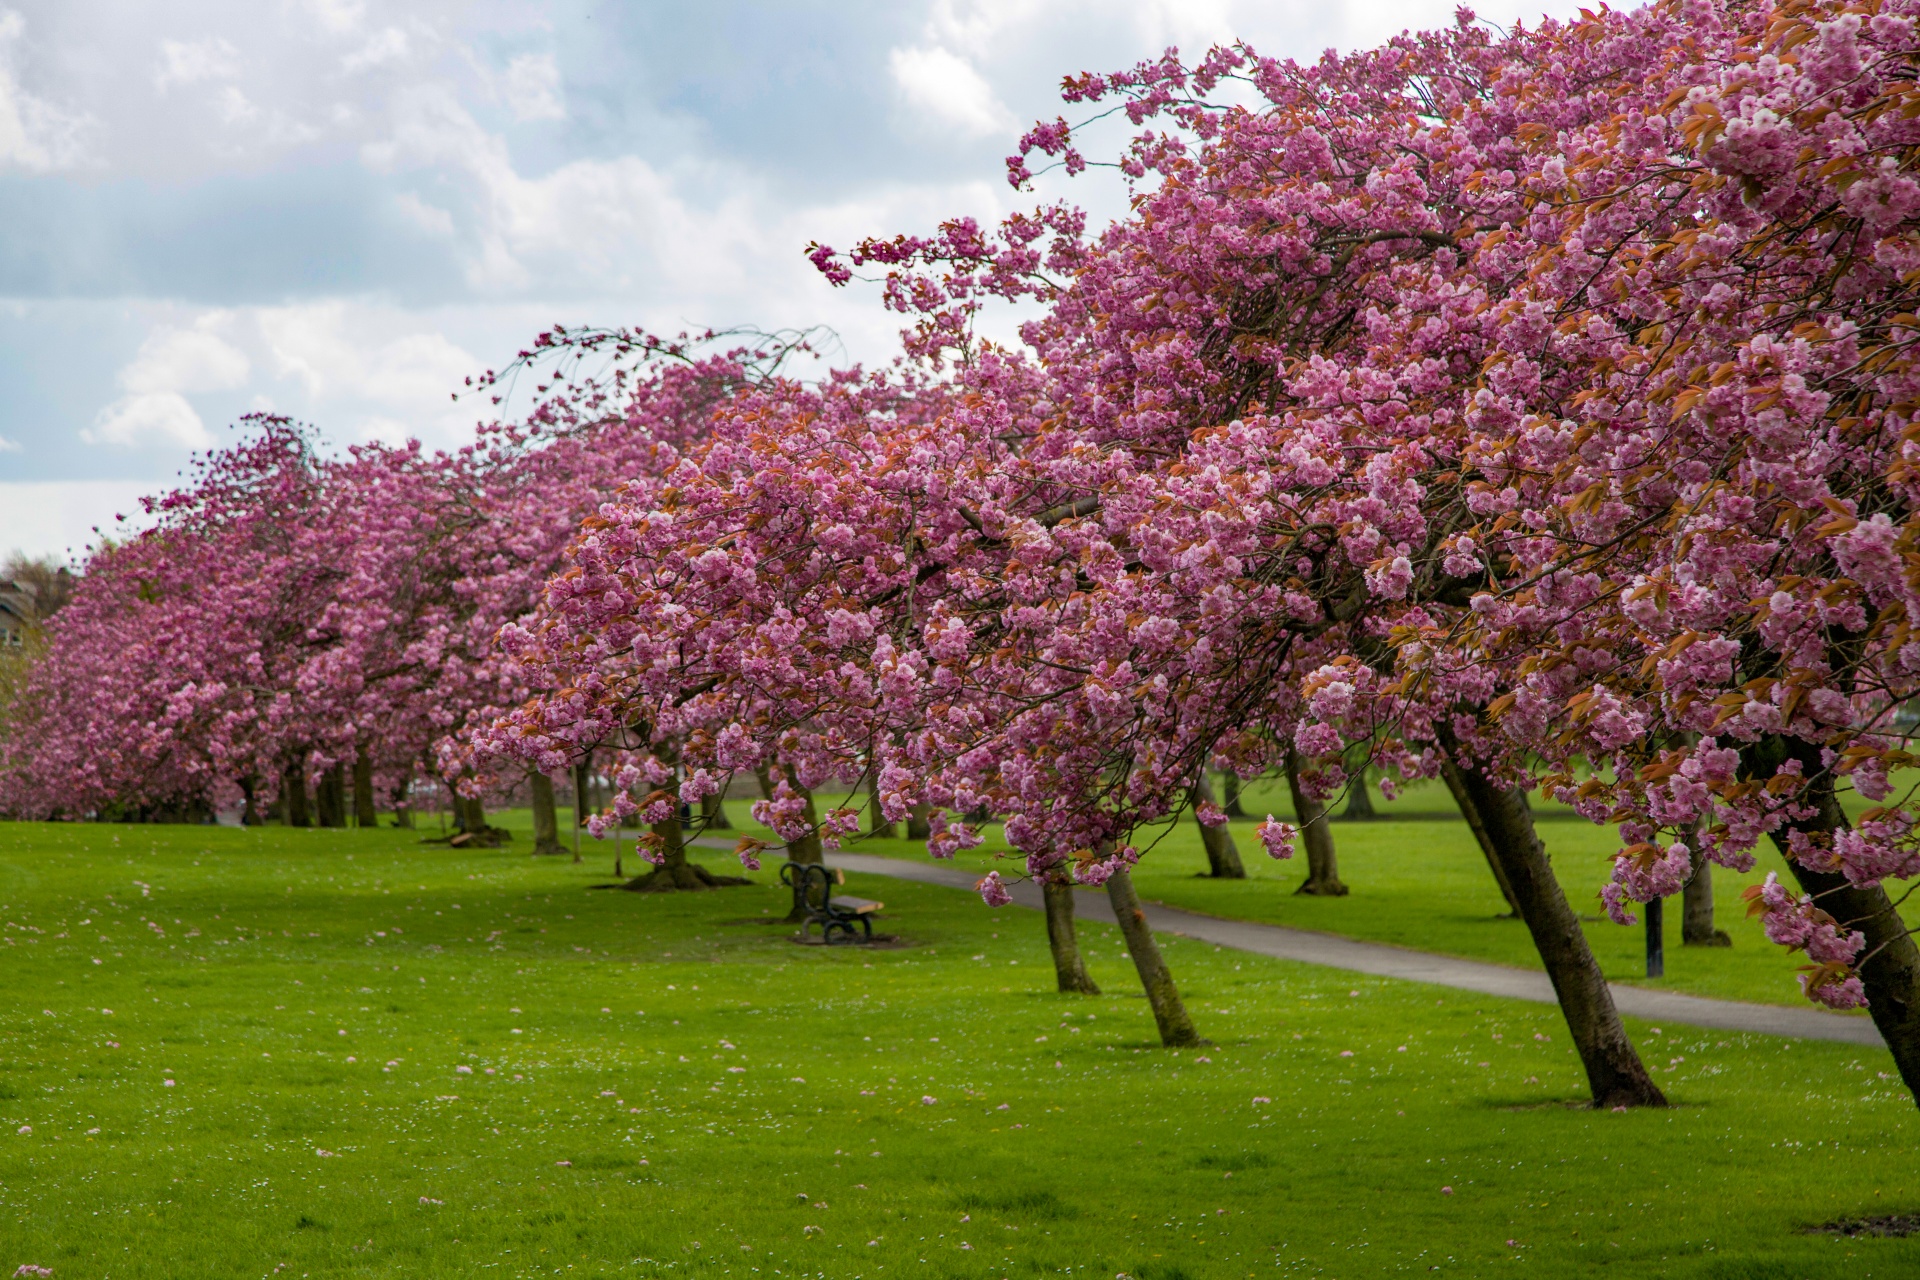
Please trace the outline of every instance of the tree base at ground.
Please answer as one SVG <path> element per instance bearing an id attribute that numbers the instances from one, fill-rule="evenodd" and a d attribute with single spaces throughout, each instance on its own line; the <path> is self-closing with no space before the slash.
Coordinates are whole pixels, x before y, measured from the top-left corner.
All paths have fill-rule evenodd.
<path id="1" fill-rule="evenodd" d="M 666 892 L 693 891 L 732 886 L 740 886 L 754 883 L 746 877 L 718 875 L 697 864 L 685 864 L 660 866 L 645 874 L 628 880 L 614 887 L 631 892 Z"/>
<path id="2" fill-rule="evenodd" d="M 498 827 L 489 826 L 467 831 L 459 831 L 445 837 L 429 837 L 421 843 L 444 843 L 454 848 L 498 848 L 508 843 L 513 839 L 511 831 Z"/>
<path id="3" fill-rule="evenodd" d="M 1350 890 L 1344 883 L 1337 879 L 1322 879 L 1310 877 L 1295 890 L 1296 895 L 1340 897 L 1349 895 Z"/>

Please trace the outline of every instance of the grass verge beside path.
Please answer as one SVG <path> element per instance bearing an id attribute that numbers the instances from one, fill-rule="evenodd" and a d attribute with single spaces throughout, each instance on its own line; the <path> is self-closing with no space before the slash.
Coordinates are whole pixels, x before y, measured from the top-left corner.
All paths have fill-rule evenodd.
<path id="1" fill-rule="evenodd" d="M 1515 1264 L 1549 1276 L 1811 1277 L 1915 1275 L 1920 1241 L 1810 1237 L 1795 1229 L 1842 1215 L 1920 1208 L 1915 1108 L 1873 1055 L 1842 1046 L 1633 1026 L 1675 1109 L 1617 1115 L 1576 1109 L 1578 1070 L 1555 1011 L 1168 941 L 1168 952 L 1209 1048 L 1178 1054 L 1159 1050 L 1114 929 L 1084 929 L 1101 999 L 1057 997 L 1037 915 L 989 912 L 954 891 L 854 875 L 852 891 L 886 899 L 892 950 L 799 948 L 764 919 L 785 904 L 770 872 L 749 888 L 664 896 L 590 892 L 595 870 L 514 850 L 450 851 L 400 833 L 2 824 L 0 841 L 0 1275 L 30 1263 L 60 1277 L 911 1276 L 1128 1275 L 1140 1280 L 1281 1275 L 1486 1274 Z"/>
<path id="2" fill-rule="evenodd" d="M 1343 880 L 1351 890 L 1343 899 L 1294 895 L 1305 874 L 1304 855 L 1279 863 L 1265 856 L 1250 820 L 1230 824 L 1249 877 L 1243 881 L 1212 880 L 1191 817 L 1174 827 L 1136 835 L 1146 853 L 1133 876 L 1142 898 L 1203 913 L 1325 932 L 1537 970 L 1542 966 L 1524 923 L 1501 917 L 1507 908 L 1468 827 L 1440 806 L 1449 799 L 1437 784 L 1417 788 L 1374 821 L 1332 823 Z M 1679 897 L 1668 900 L 1665 927 L 1666 977 L 1645 978 L 1643 927 L 1615 925 L 1603 915 L 1598 898 L 1618 845 L 1613 829 L 1595 826 L 1554 805 L 1541 805 L 1539 828 L 1569 900 L 1581 917 L 1590 944 L 1610 981 L 1716 998 L 1791 1005 L 1803 1005 L 1796 974 L 1805 957 L 1767 942 L 1758 922 L 1749 918 L 1739 891 L 1773 871 L 1792 884 L 1781 858 L 1767 846 L 1745 876 L 1715 867 L 1717 925 L 1735 941 L 1732 948 L 1682 947 Z M 987 844 L 960 857 L 958 865 L 980 872 L 1009 865 L 993 856 L 1007 847 L 997 825 L 989 826 Z M 925 860 L 923 843 L 866 839 L 847 845 L 850 851 Z M 1256 791 L 1247 800 L 1248 811 L 1290 817 L 1291 809 Z M 771 833 L 748 822 L 744 803 L 729 805 L 735 823 L 771 839 Z M 1920 924 L 1920 898 L 1905 908 L 1910 923 Z M 1888 885 L 1897 899 L 1902 886 Z"/>

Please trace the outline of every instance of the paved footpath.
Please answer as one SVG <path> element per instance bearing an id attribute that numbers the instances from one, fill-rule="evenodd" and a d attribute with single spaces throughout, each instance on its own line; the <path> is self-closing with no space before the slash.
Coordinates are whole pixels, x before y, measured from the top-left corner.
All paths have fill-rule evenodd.
<path id="1" fill-rule="evenodd" d="M 1246 952 L 1498 996 L 1551 1004 L 1556 1002 L 1549 980 L 1542 973 L 1287 927 L 1224 919 L 1151 903 L 1144 908 L 1151 928 Z M 1719 1030 L 1768 1034 L 1881 1047 L 1885 1043 L 1869 1018 L 1828 1013 L 1812 1007 L 1758 1005 L 1610 984 L 1617 1007 L 1629 1016 Z M 828 865 L 851 871 L 973 891 L 979 877 L 956 868 L 906 860 L 841 852 L 829 856 Z M 1109 924 L 1116 922 L 1105 892 L 1081 889 L 1076 896 L 1076 914 L 1081 918 Z M 1016 905 L 1042 910 L 1042 892 L 1029 882 L 1008 884 Z M 732 843 L 716 839 L 697 839 L 694 845 L 731 850 Z"/>

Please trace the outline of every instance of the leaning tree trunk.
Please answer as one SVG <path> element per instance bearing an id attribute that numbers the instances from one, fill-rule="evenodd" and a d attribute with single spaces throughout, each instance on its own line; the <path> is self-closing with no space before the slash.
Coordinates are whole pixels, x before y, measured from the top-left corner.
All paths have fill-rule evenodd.
<path id="1" fill-rule="evenodd" d="M 1240 796 L 1242 783 L 1240 777 L 1230 769 L 1222 774 L 1222 810 L 1229 818 L 1242 819 L 1248 816 L 1241 803 Z"/>
<path id="2" fill-rule="evenodd" d="M 1593 1105 L 1602 1108 L 1668 1105 L 1627 1037 L 1608 986 L 1576 916 L 1566 899 L 1519 788 L 1500 788 L 1472 762 L 1455 759 L 1463 789 L 1478 814 L 1550 978 L 1576 1050 L 1587 1073 Z"/>
<path id="3" fill-rule="evenodd" d="M 566 852 L 559 840 L 556 799 L 551 779 L 544 772 L 536 770 L 529 775 L 529 789 L 532 814 L 534 842 L 533 854 L 537 856 L 555 856 Z"/>
<path id="4" fill-rule="evenodd" d="M 1346 807 L 1342 815 L 1343 820 L 1370 820 L 1376 817 L 1368 781 L 1370 766 L 1371 744 L 1362 742 L 1348 751 L 1348 759 L 1358 756 L 1358 764 L 1349 765 L 1347 771 L 1351 779 Z"/>
<path id="5" fill-rule="evenodd" d="M 1490 836 L 1482 818 L 1467 792 L 1459 770 L 1450 758 L 1443 755 L 1441 761 L 1441 774 L 1484 855 L 1494 878 L 1509 909 L 1507 918 L 1520 918 L 1521 912 L 1512 888 L 1497 856 Z"/>
<path id="6" fill-rule="evenodd" d="M 1215 878 L 1246 879 L 1246 873 L 1227 823 L 1209 825 L 1198 820 L 1198 805 L 1196 805 L 1196 821 L 1209 865 L 1209 875 Z M 1209 780 L 1202 770 L 1194 789 L 1194 798 L 1199 804 L 1214 805 L 1215 800 Z"/>
<path id="7" fill-rule="evenodd" d="M 1871 1014 L 1909 1091 L 1920 1103 L 1920 951 L 1884 887 L 1857 888 L 1841 873 L 1816 871 L 1801 866 L 1788 854 L 1790 831 L 1829 834 L 1845 830 L 1849 824 L 1835 794 L 1831 773 L 1823 763 L 1819 746 L 1800 740 L 1769 736 L 1742 750 L 1743 776 L 1770 779 L 1785 760 L 1798 760 L 1808 781 L 1797 800 L 1814 808 L 1813 816 L 1781 826 L 1771 836 L 1800 886 L 1843 928 L 1863 932 L 1866 942 L 1859 971 Z"/>
<path id="8" fill-rule="evenodd" d="M 1694 871 L 1683 889 L 1682 940 L 1684 946 L 1729 947 L 1733 944 L 1730 935 L 1715 927 L 1714 898 L 1712 884 L 1712 862 L 1697 847 L 1694 851 Z"/>
<path id="9" fill-rule="evenodd" d="M 931 835 L 930 815 L 932 806 L 926 803 L 918 803 L 911 806 L 906 825 L 906 837 L 911 840 L 928 840 Z"/>
<path id="10" fill-rule="evenodd" d="M 731 830 L 732 826 L 724 804 L 724 794 L 714 793 L 703 797 L 701 804 L 701 813 L 703 829 L 713 831 Z"/>
<path id="11" fill-rule="evenodd" d="M 1058 990 L 1063 993 L 1099 995 L 1099 989 L 1086 970 L 1077 942 L 1074 917 L 1075 905 L 1075 891 L 1070 882 L 1057 881 L 1050 877 L 1042 884 L 1049 943 L 1056 970 Z"/>
<path id="12" fill-rule="evenodd" d="M 1321 803 L 1307 796 L 1300 782 L 1297 753 L 1289 746 L 1286 755 L 1286 773 L 1298 823 L 1307 852 L 1309 875 L 1295 893 L 1319 896 L 1346 896 L 1350 890 L 1339 880 L 1336 853 L 1331 828 Z"/>
<path id="13" fill-rule="evenodd" d="M 877 770 L 869 768 L 867 782 L 870 812 L 870 826 L 867 834 L 871 837 L 891 839 L 897 837 L 898 831 L 895 823 L 885 818 L 881 807 L 878 776 Z"/>
<path id="14" fill-rule="evenodd" d="M 1123 868 L 1115 871 L 1106 883 L 1110 902 L 1154 1015 L 1164 1047 L 1186 1047 L 1201 1043 L 1162 955 L 1154 940 L 1127 870 Z"/>
<path id="15" fill-rule="evenodd" d="M 355 826 L 364 829 L 377 828 L 378 820 L 374 797 L 372 768 L 371 761 L 364 747 L 357 750 L 352 773 L 352 792 Z"/>
<path id="16" fill-rule="evenodd" d="M 304 770 L 300 765 L 296 764 L 287 769 L 283 776 L 281 797 L 287 826 L 306 829 L 312 825 L 310 816 Z"/>

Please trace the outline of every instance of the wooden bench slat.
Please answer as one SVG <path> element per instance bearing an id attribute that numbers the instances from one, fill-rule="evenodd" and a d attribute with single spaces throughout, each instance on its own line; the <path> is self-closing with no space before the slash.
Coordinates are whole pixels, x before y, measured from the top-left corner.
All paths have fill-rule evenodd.
<path id="1" fill-rule="evenodd" d="M 840 896 L 830 899 L 830 905 L 835 908 L 857 914 L 864 914 L 876 912 L 884 906 L 881 902 L 845 896 Z"/>

